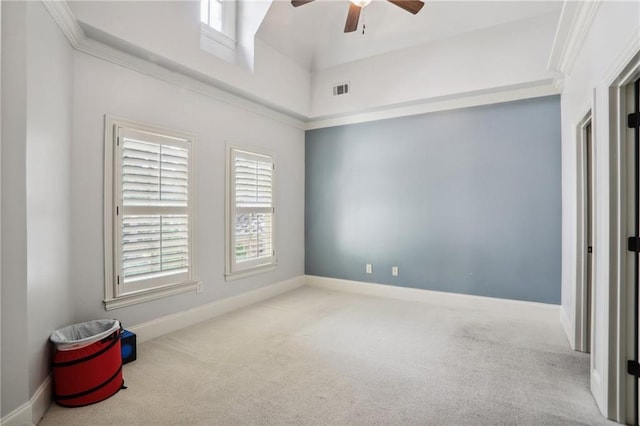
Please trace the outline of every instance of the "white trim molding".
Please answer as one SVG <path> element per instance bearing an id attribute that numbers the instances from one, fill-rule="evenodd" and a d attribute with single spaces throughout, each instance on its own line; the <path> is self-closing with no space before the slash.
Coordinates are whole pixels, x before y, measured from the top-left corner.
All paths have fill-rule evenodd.
<path id="1" fill-rule="evenodd" d="M 134 46 L 125 45 L 112 37 L 90 28 L 82 29 L 65 0 L 42 0 L 47 10 L 75 50 L 194 92 L 245 110 L 283 123 L 299 129 L 306 130 L 372 121 L 395 117 L 461 108 L 559 94 L 562 88 L 561 77 L 523 83 L 505 87 L 494 87 L 483 90 L 455 94 L 448 96 L 425 99 L 400 104 L 386 105 L 374 110 L 361 110 L 333 116 L 318 116 L 312 117 L 279 106 L 244 90 L 230 85 L 192 69 Z"/>
<path id="2" fill-rule="evenodd" d="M 100 59 L 116 64 L 140 73 L 231 105 L 301 129 L 304 127 L 303 116 L 294 111 L 289 111 L 278 107 L 245 91 L 232 87 L 187 67 L 138 48 L 133 48 L 118 44 L 116 40 L 93 30 L 89 34 L 82 29 L 65 0 L 42 0 L 43 4 L 55 22 L 59 27 L 71 45 L 75 50 Z M 154 61 L 144 59 L 154 57 Z"/>
<path id="3" fill-rule="evenodd" d="M 211 4 L 212 0 L 207 0 L 208 4 L 208 8 L 206 16 L 200 16 L 201 20 L 201 34 L 231 49 L 235 49 L 237 37 L 236 24 L 236 20 L 238 4 L 236 0 L 228 0 L 221 2 L 220 18 L 221 26 L 217 29 L 210 20 Z"/>
<path id="4" fill-rule="evenodd" d="M 179 330 L 198 323 L 274 297 L 305 285 L 305 276 L 299 276 L 293 278 L 220 300 L 185 311 L 173 314 L 127 328 L 136 334 L 139 343 Z M 38 388 L 30 400 L 7 415 L 0 420 L 0 426 L 13 426 L 36 425 L 42 418 L 52 402 L 52 377 L 50 374 Z"/>
<path id="5" fill-rule="evenodd" d="M 575 337 L 575 333 L 573 328 L 572 323 L 565 309 L 561 306 L 560 311 L 559 320 L 569 344 L 572 350 L 576 350 Z"/>
<path id="6" fill-rule="evenodd" d="M 560 90 L 556 87 L 553 79 L 545 79 L 539 81 L 493 88 L 484 90 L 460 93 L 396 105 L 392 105 L 369 111 L 361 111 L 331 116 L 314 118 L 306 123 L 305 130 L 310 130 L 322 128 L 353 124 L 406 116 L 485 105 L 561 94 Z"/>
<path id="7" fill-rule="evenodd" d="M 575 273 L 576 281 L 574 296 L 575 304 L 574 308 L 573 349 L 578 351 L 590 353 L 588 343 L 591 339 L 591 325 L 588 321 L 591 317 L 593 304 L 591 302 L 593 298 L 592 292 L 594 277 L 594 266 L 596 262 L 597 250 L 593 250 L 590 262 L 587 246 L 596 246 L 595 241 L 596 236 L 593 227 L 597 220 L 597 213 L 594 207 L 596 203 L 594 189 L 591 189 L 591 194 L 587 194 L 589 177 L 587 171 L 591 168 L 592 178 L 595 183 L 595 176 L 596 152 L 593 148 L 595 144 L 593 136 L 593 130 L 591 130 L 591 142 L 587 140 L 587 126 L 595 127 L 592 113 L 596 100 L 594 91 L 583 118 L 574 129 L 577 156 L 576 193 L 577 206 L 576 229 L 576 268 Z M 592 196 L 590 211 L 587 201 Z M 591 235 L 591 244 L 587 239 Z M 592 145 L 587 149 L 587 143 Z M 590 150 L 589 157 L 586 153 Z M 588 229 L 590 224 L 593 229 Z"/>
<path id="8" fill-rule="evenodd" d="M 145 322 L 128 328 L 132 332 L 136 333 L 138 342 L 142 342 L 179 330 L 198 323 L 274 297 L 305 285 L 305 276 L 299 276 L 293 278 L 220 300 L 201 306 Z"/>
<path id="9" fill-rule="evenodd" d="M 74 49 L 78 50 L 85 36 L 76 19 L 66 1 L 60 1 L 42 0 L 42 3 Z"/>
<path id="10" fill-rule="evenodd" d="M 137 122 L 108 115 L 104 116 L 104 174 L 104 242 L 105 264 L 105 295 L 104 302 L 106 310 L 111 310 L 189 291 L 197 291 L 198 285 L 194 238 L 197 225 L 194 219 L 194 166 L 194 162 L 197 140 L 195 135 L 180 131 L 166 129 L 159 126 Z M 122 166 L 120 153 L 128 137 L 143 139 L 148 142 L 178 147 L 187 151 L 187 206 L 167 210 L 165 206 L 153 206 L 151 211 L 147 210 L 143 214 L 160 214 L 162 210 L 166 214 L 179 214 L 187 216 L 188 230 L 188 258 L 187 273 L 168 274 L 162 277 L 154 276 L 128 283 L 124 278 L 122 263 L 122 239 L 120 222 L 127 213 L 125 209 L 135 209 L 122 204 Z"/>
<path id="11" fill-rule="evenodd" d="M 570 74 L 587 35 L 596 12 L 601 2 L 600 0 L 594 0 L 592 1 L 565 1 L 563 5 L 552 48 L 547 68 L 551 71 L 556 71 L 564 75 Z M 559 75 L 557 79 L 563 79 Z"/>
<path id="12" fill-rule="evenodd" d="M 486 297 L 465 294 L 444 292 L 382 284 L 306 275 L 306 281 L 307 285 L 329 290 L 402 300 L 425 302 L 443 307 L 458 308 L 467 308 L 479 310 L 486 310 L 508 312 L 526 312 L 530 314 L 541 314 L 545 315 L 552 314 L 551 318 L 556 319 L 560 314 L 560 305 Z"/>
<path id="13" fill-rule="evenodd" d="M 600 358 L 606 358 L 600 375 L 595 375 L 592 370 L 592 391 L 602 412 L 611 419 L 628 424 L 638 424 L 635 415 L 635 406 L 638 400 L 634 390 L 636 379 L 626 373 L 626 361 L 633 358 L 637 344 L 634 334 L 634 300 L 638 297 L 633 286 L 629 285 L 632 265 L 629 253 L 626 249 L 626 237 L 631 234 L 629 223 L 631 212 L 629 207 L 632 197 L 628 192 L 633 189 L 630 184 L 633 178 L 632 168 L 625 163 L 625 159 L 629 158 L 628 150 L 630 133 L 626 127 L 626 115 L 629 111 L 627 93 L 635 80 L 640 77 L 640 34 L 636 34 L 625 47 L 607 74 L 604 83 L 598 88 L 604 95 L 598 109 L 601 119 L 601 133 L 604 139 L 608 141 L 610 175 L 609 186 L 610 195 L 609 210 L 610 222 L 609 226 L 610 240 L 609 251 L 610 267 L 606 290 L 603 339 L 607 343 Z"/>
<path id="14" fill-rule="evenodd" d="M 0 420 L 0 426 L 18 426 L 31 425 L 35 424 L 32 418 L 32 405 L 30 400 L 8 414 Z"/>
<path id="15" fill-rule="evenodd" d="M 105 297 L 103 301 L 106 311 L 109 311 L 129 306 L 163 298 L 187 292 L 197 291 L 198 286 L 202 285 L 201 281 L 190 280 L 188 281 L 165 287 L 159 288 L 152 288 L 142 291 L 134 293 L 121 295 L 116 297 L 110 296 Z M 114 274 L 110 274 L 112 278 Z"/>
<path id="16" fill-rule="evenodd" d="M 226 142 L 225 197 L 225 280 L 230 281 L 268 272 L 275 270 L 277 266 L 277 228 L 276 224 L 277 200 L 277 162 L 275 152 L 258 148 L 238 145 Z M 263 205 L 259 207 L 243 208 L 236 206 L 236 177 L 237 172 L 235 162 L 237 158 L 254 161 L 264 164 L 271 164 L 271 179 L 270 183 L 271 201 L 268 206 Z M 271 215 L 270 239 L 271 253 L 267 256 L 262 256 L 256 259 L 246 259 L 240 262 L 236 262 L 236 212 L 255 214 L 264 214 Z M 250 185 L 247 181 L 248 177 L 244 176 L 245 185 Z M 267 184 L 264 180 L 261 184 Z"/>
<path id="17" fill-rule="evenodd" d="M 38 388 L 30 400 L 7 415 L 0 420 L 0 426 L 12 426 L 37 425 L 44 415 L 52 402 L 52 377 L 50 374 Z"/>
<path id="18" fill-rule="evenodd" d="M 237 43 L 235 39 L 230 37 L 224 33 L 217 30 L 204 23 L 201 23 L 201 35 L 202 35 L 220 44 L 229 49 L 235 50 Z"/>

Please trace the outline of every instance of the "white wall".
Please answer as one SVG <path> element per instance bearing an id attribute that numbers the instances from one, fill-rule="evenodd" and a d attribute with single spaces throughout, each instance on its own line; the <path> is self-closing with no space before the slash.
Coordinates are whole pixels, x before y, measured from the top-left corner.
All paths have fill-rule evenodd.
<path id="1" fill-rule="evenodd" d="M 74 99 L 75 127 L 72 146 L 71 173 L 71 218 L 74 228 L 71 236 L 73 265 L 71 274 L 74 291 L 74 307 L 77 321 L 106 317 L 116 317 L 129 326 L 187 309 L 262 286 L 304 274 L 304 134 L 302 130 L 144 75 L 82 53 L 75 53 Z M 195 148 L 195 225 L 196 275 L 204 284 L 204 294 L 186 293 L 108 312 L 104 309 L 103 197 L 104 113 L 193 134 L 197 137 Z M 275 151 L 277 166 L 277 246 L 279 263 L 276 271 L 246 279 L 229 282 L 224 282 L 224 221 L 225 141 Z"/>
<path id="2" fill-rule="evenodd" d="M 75 16 L 90 36 L 114 44 L 142 50 L 148 56 L 163 58 L 215 79 L 220 86 L 299 117 L 319 118 L 460 94 L 476 93 L 498 88 L 537 84 L 554 76 L 546 68 L 558 14 L 553 13 L 472 33 L 324 69 L 312 73 L 260 40 L 255 38 L 254 72 L 218 58 L 200 49 L 199 2 L 191 1 L 178 2 L 134 1 L 130 2 L 74 1 L 69 3 Z M 351 81 L 351 95 L 339 98 L 331 96 L 332 84 Z"/>
<path id="3" fill-rule="evenodd" d="M 2 138 L 5 142 L 2 147 L 2 300 L 2 418 L 11 413 L 22 413 L 14 420 L 23 421 L 31 412 L 28 403 L 49 373 L 50 359 L 48 336 L 56 327 L 97 318 L 118 318 L 130 326 L 301 275 L 304 271 L 304 136 L 303 130 L 82 53 L 74 52 L 40 2 L 2 2 Z M 188 293 L 108 312 L 104 308 L 103 198 L 104 113 L 192 133 L 197 136 L 195 155 L 196 275 L 205 284 L 203 294 Z M 277 163 L 277 244 L 279 264 L 274 272 L 228 283 L 224 281 L 224 194 L 226 141 L 275 151 Z"/>
<path id="4" fill-rule="evenodd" d="M 2 2 L 2 115 L 1 187 L 2 269 L 1 417 L 27 402 L 48 371 L 46 341 L 49 331 L 64 324 L 102 317 L 117 317 L 129 326 L 194 307 L 304 273 L 304 132 L 288 125 L 138 73 L 70 49 L 38 2 Z M 153 15 L 154 22 L 188 22 L 188 31 L 175 33 L 165 24 L 150 29 L 145 3 L 79 2 L 72 7 L 79 17 L 94 27 L 135 43 L 147 50 L 215 76 L 219 80 L 302 115 L 318 117 L 512 85 L 527 85 L 552 77 L 545 67 L 555 23 L 545 16 L 324 70 L 313 75 L 313 91 L 308 73 L 262 43 L 257 42 L 254 75 L 199 51 L 199 27 L 192 24 L 197 2 L 161 2 L 162 9 Z M 104 113 L 196 134 L 196 248 L 197 274 L 204 284 L 204 294 L 187 293 L 113 311 L 104 312 L 103 197 Z M 576 125 L 591 107 L 603 114 L 606 96 L 604 84 L 623 49 L 640 31 L 640 5 L 636 2 L 602 2 L 573 69 L 567 74 L 562 99 L 563 139 L 563 260 L 562 294 L 563 314 L 572 319 L 575 311 Z M 278 269 L 272 273 L 228 283 L 224 281 L 224 149 L 226 141 L 275 150 L 278 163 Z M 596 296 L 596 368 L 603 378 L 594 393 L 602 412 L 610 416 L 606 344 L 609 265 L 606 256 L 597 256 Z M 599 251 L 609 250 L 609 177 L 608 123 L 596 117 L 597 241 Z M 351 80 L 353 95 L 338 102 L 329 96 L 332 83 Z M 595 87 L 596 105 L 590 104 Z M 391 82 L 385 75 L 400 76 Z"/>
<path id="5" fill-rule="evenodd" d="M 611 266 L 609 262 L 609 243 L 613 236 L 610 232 L 609 202 L 610 168 L 609 145 L 608 84 L 615 66 L 619 66 L 623 54 L 640 34 L 640 2 L 602 2 L 599 7 L 574 65 L 565 77 L 565 81 L 561 104 L 562 124 L 563 239 L 562 312 L 570 322 L 574 319 L 576 307 L 575 295 L 577 255 L 576 251 L 577 195 L 577 125 L 591 109 L 595 112 L 594 123 L 596 198 L 596 226 L 594 250 L 596 262 L 594 331 L 596 344 L 594 353 L 596 378 L 592 383 L 592 391 L 600 409 L 604 414 L 612 418 L 616 415 L 609 403 L 614 386 L 610 387 L 608 368 L 615 360 L 609 358 L 609 313 L 610 299 L 609 286 Z"/>
<path id="6" fill-rule="evenodd" d="M 310 115 L 315 118 L 345 113 L 350 113 L 410 102 L 481 91 L 507 86 L 529 84 L 554 77 L 546 68 L 555 28 L 557 15 L 554 13 L 519 22 L 511 23 L 449 39 L 434 42 L 317 71 L 312 74 L 312 94 Z M 332 97 L 332 85 L 345 81 L 351 81 L 349 96 Z"/>
<path id="7" fill-rule="evenodd" d="M 73 322 L 69 268 L 70 262 L 70 159 L 72 120 L 73 66 L 71 46 L 40 2 L 30 2 L 28 6 L 27 77 L 27 129 L 26 152 L 27 179 L 26 186 L 27 220 L 27 275 L 29 332 L 29 390 L 32 395 L 48 375 L 50 366 L 50 346 L 47 339 L 54 329 Z"/>
<path id="8" fill-rule="evenodd" d="M 28 330 L 27 301 L 26 227 L 26 100 L 27 86 L 26 67 L 27 56 L 26 49 L 27 43 L 26 24 L 27 20 L 26 3 L 2 2 L 2 121 L 3 125 L 2 130 L 2 270 L 2 350 L 1 380 L 3 389 L 0 415 L 4 416 L 27 401 L 29 397 L 28 354 L 27 334 Z"/>
<path id="9" fill-rule="evenodd" d="M 263 43 L 256 43 L 253 72 L 235 64 L 227 62 L 200 49 L 200 1 L 131 1 L 123 2 L 83 1 L 77 2 L 68 2 L 78 21 L 147 51 L 218 80 L 224 86 L 293 113 L 307 115 L 309 107 L 310 76 L 308 72 L 293 61 Z M 248 14 L 242 9 L 243 17 Z"/>
<path id="10" fill-rule="evenodd" d="M 69 324 L 73 317 L 70 300 L 69 259 L 69 156 L 72 116 L 72 49 L 40 2 L 3 3 L 3 96 L 2 101 L 3 139 L 11 142 L 3 144 L 2 215 L 4 233 L 2 237 L 3 308 L 2 383 L 2 417 L 28 401 L 49 374 L 50 356 L 48 338 L 53 329 Z"/>

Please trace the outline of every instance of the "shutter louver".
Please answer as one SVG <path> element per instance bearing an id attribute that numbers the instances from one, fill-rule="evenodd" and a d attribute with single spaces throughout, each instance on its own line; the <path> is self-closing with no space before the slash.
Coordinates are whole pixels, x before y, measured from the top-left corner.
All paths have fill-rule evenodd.
<path id="1" fill-rule="evenodd" d="M 236 227 L 235 232 L 236 238 L 235 251 L 236 261 L 239 262 L 272 257 L 273 253 L 271 241 L 272 241 L 272 213 L 257 214 L 249 213 L 236 213 Z"/>
<path id="2" fill-rule="evenodd" d="M 240 157 L 235 160 L 235 197 L 236 207 L 260 207 L 271 208 L 272 204 L 272 174 L 273 166 L 271 162 L 244 159 Z"/>
<path id="3" fill-rule="evenodd" d="M 270 157 L 236 151 L 234 159 L 234 191 L 235 213 L 234 242 L 235 240 L 234 254 L 236 264 L 267 262 L 274 257 L 273 248 L 273 185 L 273 162 Z"/>
<path id="4" fill-rule="evenodd" d="M 189 274 L 189 218 L 188 214 L 189 180 L 189 152 L 187 148 L 124 137 L 122 141 L 122 192 L 123 212 L 121 220 L 121 258 L 124 283 L 179 274 Z"/>
<path id="5" fill-rule="evenodd" d="M 123 142 L 122 175 L 123 186 L 122 190 L 124 206 L 173 206 L 186 207 L 188 200 L 188 150 L 160 144 L 144 142 L 125 138 Z"/>

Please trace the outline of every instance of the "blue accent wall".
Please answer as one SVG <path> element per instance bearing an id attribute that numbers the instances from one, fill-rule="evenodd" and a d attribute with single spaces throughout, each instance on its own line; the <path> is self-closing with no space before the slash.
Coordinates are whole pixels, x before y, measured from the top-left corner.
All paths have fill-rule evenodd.
<path id="1" fill-rule="evenodd" d="M 458 293 L 556 304 L 560 303 L 561 277 L 561 137 L 559 95 L 306 131 L 306 161 L 305 274 Z M 373 274 L 365 274 L 365 263 L 373 264 Z M 399 266 L 399 277 L 391 276 L 391 266 Z"/>

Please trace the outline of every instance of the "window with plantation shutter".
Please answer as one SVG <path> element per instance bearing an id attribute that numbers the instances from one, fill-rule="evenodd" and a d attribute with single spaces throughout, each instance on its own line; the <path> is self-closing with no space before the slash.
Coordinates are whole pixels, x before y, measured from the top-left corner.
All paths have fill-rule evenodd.
<path id="1" fill-rule="evenodd" d="M 192 216 L 191 183 L 192 141 L 190 137 L 107 118 L 107 125 L 111 171 L 105 182 L 107 195 L 110 191 L 114 195 L 105 204 L 110 214 L 110 222 L 105 231 L 105 240 L 109 231 L 111 246 L 107 251 L 107 265 L 111 265 L 112 274 L 108 274 L 105 304 L 117 307 L 126 302 L 112 302 L 119 299 L 137 302 L 141 295 L 148 299 L 172 294 L 194 286 L 192 275 Z"/>
<path id="2" fill-rule="evenodd" d="M 262 271 L 266 269 L 272 269 L 276 263 L 274 240 L 274 232 L 275 224 L 274 185 L 275 163 L 272 155 L 253 151 L 235 148 L 230 148 L 228 156 L 229 175 L 228 184 L 228 216 L 229 220 L 227 234 L 227 278 L 232 278 Z"/>

